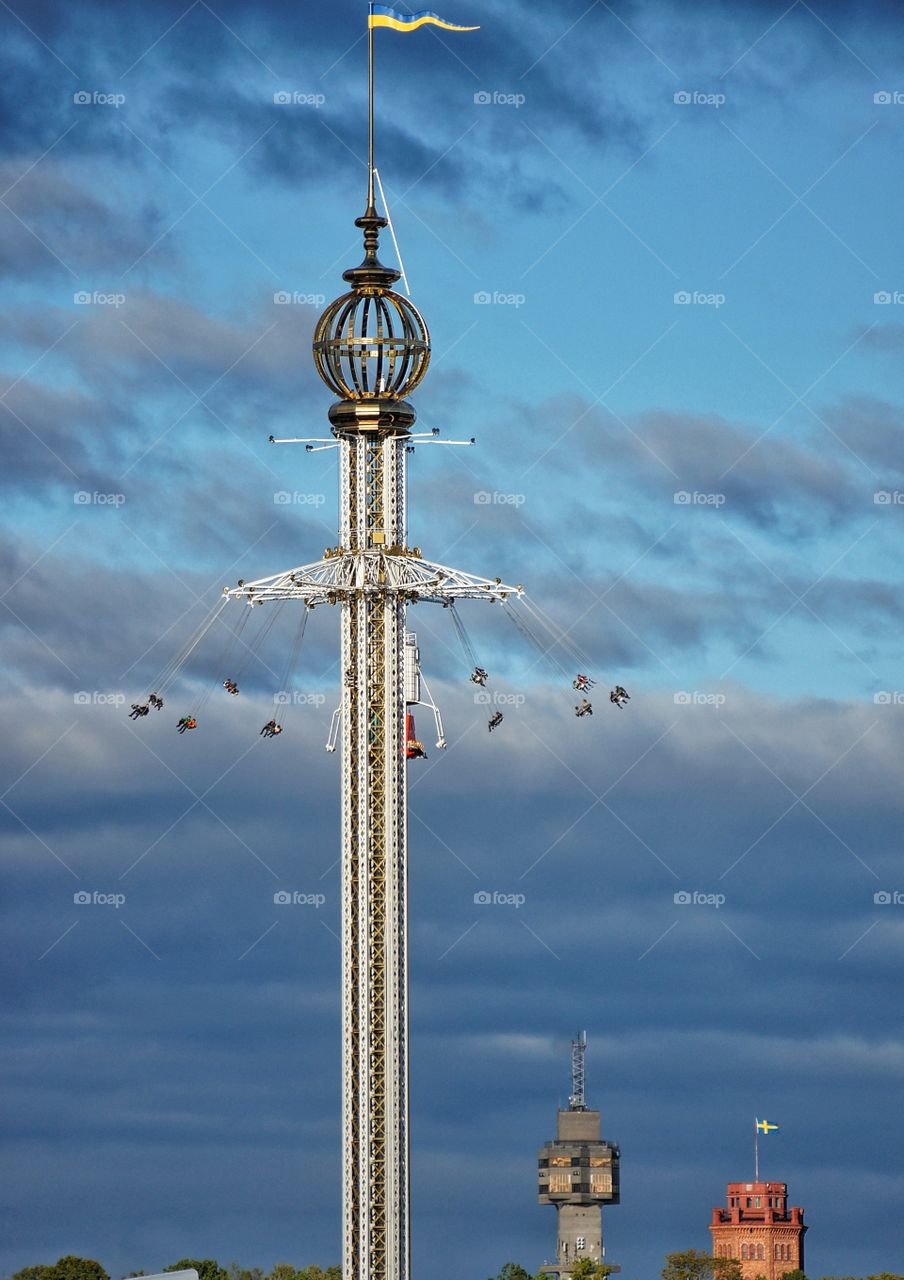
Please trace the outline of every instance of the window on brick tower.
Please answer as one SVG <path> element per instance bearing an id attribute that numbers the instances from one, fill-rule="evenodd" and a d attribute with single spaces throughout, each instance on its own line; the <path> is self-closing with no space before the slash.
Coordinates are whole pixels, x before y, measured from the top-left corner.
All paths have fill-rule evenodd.
<path id="1" fill-rule="evenodd" d="M 740 1254 L 742 1262 L 748 1260 L 748 1247 L 746 1244 L 742 1244 Z"/>
<path id="2" fill-rule="evenodd" d="M 759 1243 L 756 1247 L 756 1256 L 757 1260 L 764 1260 L 764 1245 Z"/>

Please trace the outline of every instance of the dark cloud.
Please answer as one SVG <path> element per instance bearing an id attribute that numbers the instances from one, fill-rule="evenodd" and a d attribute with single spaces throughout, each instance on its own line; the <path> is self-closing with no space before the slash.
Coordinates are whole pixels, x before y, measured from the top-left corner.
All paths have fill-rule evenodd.
<path id="1" fill-rule="evenodd" d="M 816 1157 L 775 1155 L 804 1205 L 830 1193 L 820 1168 L 822 1105 L 850 1091 L 892 1104 L 904 1051 L 876 999 L 899 964 L 902 935 L 891 909 L 873 906 L 875 886 L 893 885 L 897 857 L 886 836 L 901 807 L 895 769 L 900 734 L 893 708 L 764 700 L 731 689 L 721 710 L 639 696 L 630 717 L 589 726 L 607 741 L 605 757 L 578 748 L 566 692 L 535 693 L 490 740 L 465 689 L 441 686 L 454 747 L 413 789 L 413 1016 L 417 1249 L 429 1253 L 437 1202 L 447 1204 L 446 1221 L 470 1226 L 457 1265 L 491 1269 L 502 1255 L 544 1252 L 551 1225 L 533 1202 L 531 1163 L 566 1086 L 566 1047 L 548 1028 L 591 1024 L 590 1096 L 604 1107 L 606 1131 L 622 1142 L 629 1195 L 608 1217 L 612 1254 L 652 1268 L 658 1257 L 630 1243 L 645 1202 L 639 1191 L 666 1177 L 675 1157 L 661 1134 L 698 1148 L 690 1181 L 661 1225 L 666 1247 L 699 1243 L 719 1187 L 717 1148 L 727 1180 L 744 1160 L 750 1078 L 800 1144 L 805 1133 Z M 207 739 L 183 740 L 154 720 L 132 734 L 118 709 L 53 702 L 6 750 L 5 773 L 52 749 L 6 798 L 35 835 L 7 815 L 6 853 L 16 870 L 15 893 L 4 906 L 4 958 L 20 998 L 5 1014 L 5 1063 L 14 1117 L 5 1159 L 19 1169 L 6 1200 L 24 1215 L 41 1181 L 54 1190 L 54 1212 L 7 1243 L 10 1267 L 69 1245 L 101 1256 L 113 1270 L 163 1264 L 197 1241 L 209 1252 L 267 1264 L 290 1248 L 326 1262 L 334 1255 L 338 1216 L 338 969 L 335 871 L 336 765 L 318 748 L 319 728 L 300 717 L 275 753 L 259 742 L 231 773 L 257 729 L 239 704 L 211 706 Z M 492 1201 L 495 1228 L 483 1220 L 467 1168 L 487 1138 L 511 1175 Z M 831 1143 L 851 1133 L 864 1172 L 883 1157 L 859 1103 L 847 1103 Z M 325 906 L 281 917 L 272 903 L 273 885 L 324 892 Z M 90 1173 L 80 1193 L 52 1155 L 57 1135 L 80 1151 Z M 825 963 L 840 965 L 834 1019 L 845 1031 L 827 1033 L 819 999 Z M 701 1141 L 694 1116 L 717 1096 L 737 1121 Z M 126 893 L 121 908 L 74 907 L 71 895 L 81 887 Z M 475 889 L 524 892 L 520 910 L 474 906 Z M 676 889 L 724 890 L 721 909 L 674 905 Z M 136 1196 L 153 1209 L 153 1240 L 128 1208 Z M 285 1177 L 304 1204 L 283 1224 Z M 524 832 L 511 841 L 505 811 L 518 803 Z M 264 784 L 281 800 L 266 817 L 255 800 Z M 814 1257 L 826 1256 L 830 1228 L 814 1230 Z M 230 1148 L 241 1160 L 223 1159 L 222 1130 L 230 1114 Z M 206 809 L 180 814 L 212 782 Z M 81 878 L 76 882 L 34 836 L 65 858 Z M 62 822 L 41 804 L 48 791 L 58 796 Z M 658 1085 L 662 1052 L 670 1061 L 668 1091 Z M 733 1004 L 717 997 L 722 987 L 747 993 Z M 577 959 L 599 982 L 575 982 Z M 261 1253 L 260 1217 L 275 1224 Z M 84 1196 L 107 1207 L 83 1218 Z M 77 926 L 41 961 L 37 958 L 75 921 Z M 823 774 L 802 807 L 781 816 Z"/>

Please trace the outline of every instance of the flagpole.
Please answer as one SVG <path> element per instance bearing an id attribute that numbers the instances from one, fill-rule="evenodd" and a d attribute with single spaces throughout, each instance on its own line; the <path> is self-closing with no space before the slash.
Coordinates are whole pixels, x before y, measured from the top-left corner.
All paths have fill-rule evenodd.
<path id="1" fill-rule="evenodd" d="M 755 1117 L 755 1181 L 759 1182 L 758 1144 L 759 1128 L 758 1122 Z"/>
<path id="2" fill-rule="evenodd" d="M 369 6 L 368 31 L 369 101 L 368 142 L 368 196 L 367 205 L 368 213 L 375 208 L 374 200 L 375 196 L 374 187 L 374 29 L 370 20 L 372 16 L 372 2 Z"/>

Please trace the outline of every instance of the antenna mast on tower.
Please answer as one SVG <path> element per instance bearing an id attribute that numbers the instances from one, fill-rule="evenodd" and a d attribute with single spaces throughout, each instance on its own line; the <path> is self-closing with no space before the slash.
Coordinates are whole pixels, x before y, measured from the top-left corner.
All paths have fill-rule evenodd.
<path id="1" fill-rule="evenodd" d="M 586 1111 L 585 1094 L 585 1056 L 587 1045 L 587 1034 L 584 1030 L 578 1038 L 572 1040 L 572 1085 L 569 1106 L 572 1111 Z"/>

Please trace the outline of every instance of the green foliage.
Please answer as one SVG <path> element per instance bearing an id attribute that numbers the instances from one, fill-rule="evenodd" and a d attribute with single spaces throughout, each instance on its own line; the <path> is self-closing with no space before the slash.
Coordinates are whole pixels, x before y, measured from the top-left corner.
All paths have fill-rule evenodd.
<path id="1" fill-rule="evenodd" d="M 268 1275 L 259 1267 L 245 1268 L 234 1262 L 224 1269 L 216 1260 L 184 1258 L 163 1269 L 168 1272 L 196 1269 L 200 1280 L 342 1280 L 341 1266 L 335 1265 L 324 1269 L 314 1264 L 302 1269 L 286 1262 L 276 1263 Z M 62 1258 L 54 1265 L 37 1264 L 23 1268 L 12 1276 L 9 1280 L 111 1280 L 104 1268 L 96 1261 L 69 1255 Z M 532 1280 L 520 1267 L 513 1274 L 504 1276 L 502 1280 Z M 135 1270 L 127 1274 L 122 1280 L 140 1280 L 147 1274 L 142 1270 Z"/>
<path id="2" fill-rule="evenodd" d="M 232 1262 L 227 1270 L 227 1274 L 230 1280 L 264 1280 L 264 1272 L 259 1268 L 244 1269 L 240 1267 L 238 1263 Z"/>
<path id="3" fill-rule="evenodd" d="M 99 1262 L 74 1255 L 66 1255 L 58 1260 L 55 1265 L 37 1265 L 24 1268 L 15 1274 L 11 1280 L 111 1280 Z"/>
<path id="4" fill-rule="evenodd" d="M 10 1280 L 51 1280 L 53 1270 L 53 1266 L 43 1265 L 42 1264 L 26 1267 L 15 1273 Z"/>
<path id="5" fill-rule="evenodd" d="M 782 1274 L 782 1280 L 808 1280 L 805 1274 L 801 1269 L 796 1269 Z"/>
<path id="6" fill-rule="evenodd" d="M 166 1272 L 190 1269 L 196 1269 L 200 1280 L 230 1280 L 229 1273 L 214 1260 L 210 1259 L 183 1259 L 162 1269 Z"/>
<path id="7" fill-rule="evenodd" d="M 571 1271 L 572 1280 L 606 1280 L 613 1272 L 615 1268 L 612 1264 L 597 1262 L 588 1257 L 581 1257 L 576 1262 Z"/>
<path id="8" fill-rule="evenodd" d="M 533 1278 L 527 1270 L 519 1264 L 514 1262 L 507 1262 L 501 1268 L 498 1277 L 491 1277 L 490 1280 L 533 1280 Z"/>
<path id="9" fill-rule="evenodd" d="M 702 1251 L 690 1249 L 666 1255 L 666 1264 L 661 1273 L 663 1280 L 741 1280 L 741 1269 L 739 1259 L 714 1257 Z"/>

